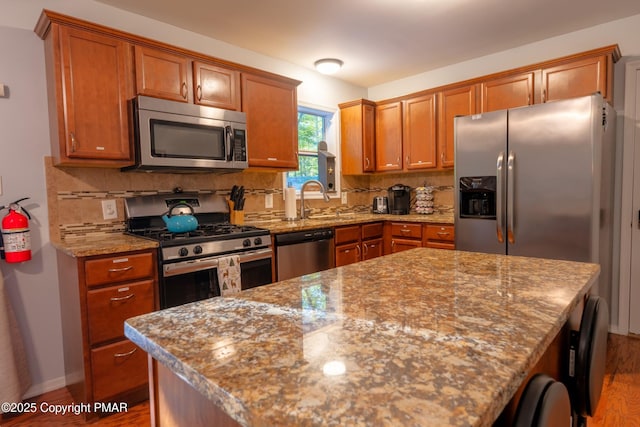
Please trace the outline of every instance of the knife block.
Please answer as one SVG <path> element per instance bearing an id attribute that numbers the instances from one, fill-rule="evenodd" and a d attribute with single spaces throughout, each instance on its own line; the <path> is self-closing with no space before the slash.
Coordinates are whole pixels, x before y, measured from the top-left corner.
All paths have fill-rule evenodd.
<path id="1" fill-rule="evenodd" d="M 230 215 L 230 221 L 232 224 L 239 225 L 243 225 L 244 223 L 244 211 L 242 210 L 231 210 Z"/>

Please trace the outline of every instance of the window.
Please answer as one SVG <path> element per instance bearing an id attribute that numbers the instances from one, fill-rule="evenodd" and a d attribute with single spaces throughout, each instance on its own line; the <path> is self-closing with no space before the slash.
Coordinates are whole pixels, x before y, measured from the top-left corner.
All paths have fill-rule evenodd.
<path id="1" fill-rule="evenodd" d="M 329 111 L 314 108 L 299 106 L 298 111 L 298 147 L 299 167 L 297 171 L 293 171 L 285 173 L 285 187 L 295 187 L 298 193 L 303 183 L 310 179 L 319 179 L 318 162 L 318 144 L 321 140 L 327 142 L 329 152 L 335 155 L 336 145 L 335 129 L 334 131 L 332 121 L 334 113 Z"/>

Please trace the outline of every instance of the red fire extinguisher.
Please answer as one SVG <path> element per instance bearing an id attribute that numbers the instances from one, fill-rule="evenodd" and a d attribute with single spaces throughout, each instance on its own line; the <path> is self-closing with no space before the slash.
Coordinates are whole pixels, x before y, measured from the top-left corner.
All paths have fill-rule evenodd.
<path id="1" fill-rule="evenodd" d="M 1 233 L 4 250 L 4 257 L 7 263 L 17 263 L 27 261 L 31 259 L 31 240 L 28 219 L 31 218 L 28 212 L 18 204 L 29 197 L 18 200 L 7 206 L 0 206 L 0 211 L 6 208 L 10 212 L 2 219 L 1 226 Z"/>

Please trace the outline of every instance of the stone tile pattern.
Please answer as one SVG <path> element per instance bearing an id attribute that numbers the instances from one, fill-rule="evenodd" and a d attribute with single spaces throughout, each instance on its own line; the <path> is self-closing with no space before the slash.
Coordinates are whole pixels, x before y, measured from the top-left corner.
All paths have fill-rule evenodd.
<path id="1" fill-rule="evenodd" d="M 246 190 L 245 221 L 254 221 L 284 218 L 284 206 L 282 173 L 256 172 L 247 171 L 227 174 L 178 174 L 121 172 L 117 169 L 93 168 L 61 168 L 53 166 L 52 157 L 45 157 L 44 162 L 47 185 L 50 237 L 53 242 L 95 235 L 103 236 L 124 231 L 125 216 L 123 198 L 147 194 L 170 193 L 177 188 L 187 191 L 228 195 L 233 184 L 244 185 Z M 429 185 L 434 186 L 434 204 L 439 213 L 453 213 L 453 171 L 410 174 L 393 174 L 353 176 L 343 176 L 341 191 L 348 193 L 348 204 L 342 204 L 337 194 L 328 204 L 322 200 L 306 200 L 312 215 L 340 212 L 370 213 L 373 197 L 387 194 L 387 188 L 397 183 L 401 183 L 414 187 Z M 116 201 L 118 218 L 114 220 L 103 220 L 101 200 L 112 199 Z M 273 194 L 273 209 L 266 209 L 264 203 L 265 194 Z"/>
<path id="2" fill-rule="evenodd" d="M 216 298 L 127 319 L 124 334 L 244 426 L 270 425 L 287 426 L 323 425 L 330 426 L 490 426 L 596 279 L 600 267 L 590 264 L 420 248 L 244 291 L 231 298 Z M 330 361 L 341 361 L 347 369 L 343 375 L 324 376 L 323 365 Z"/>

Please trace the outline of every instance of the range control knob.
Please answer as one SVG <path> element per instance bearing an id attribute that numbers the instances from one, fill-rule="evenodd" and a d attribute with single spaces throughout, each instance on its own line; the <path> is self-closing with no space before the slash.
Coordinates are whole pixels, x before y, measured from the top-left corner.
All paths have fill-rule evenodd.
<path id="1" fill-rule="evenodd" d="M 188 251 L 187 248 L 183 247 L 181 248 L 180 248 L 178 252 L 179 256 L 183 257 L 188 255 Z"/>
<path id="2" fill-rule="evenodd" d="M 203 252 L 203 248 L 199 245 L 198 245 L 193 248 L 194 255 L 195 254 L 197 255 L 202 253 Z"/>
<path id="3" fill-rule="evenodd" d="M 251 245 L 251 240 L 247 238 L 243 240 L 242 245 L 244 247 L 250 247 Z"/>
<path id="4" fill-rule="evenodd" d="M 254 240 L 254 244 L 257 245 L 261 245 L 262 243 L 262 238 L 260 237 L 256 237 Z"/>

